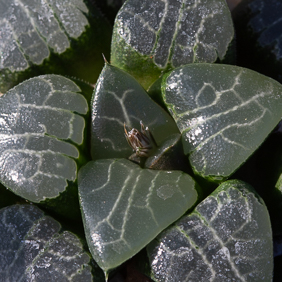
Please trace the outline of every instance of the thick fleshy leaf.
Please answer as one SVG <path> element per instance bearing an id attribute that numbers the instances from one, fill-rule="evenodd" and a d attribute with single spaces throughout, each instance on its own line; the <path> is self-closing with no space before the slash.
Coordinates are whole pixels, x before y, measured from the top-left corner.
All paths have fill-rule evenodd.
<path id="1" fill-rule="evenodd" d="M 140 120 L 145 126 L 149 128 L 154 137 L 155 141 L 159 146 L 169 135 L 176 133 L 180 133 L 175 123 L 168 113 L 166 112 L 150 98 L 146 92 L 138 82 L 131 76 L 125 72 L 113 66 L 106 64 L 97 82 L 95 90 L 93 94 L 92 113 L 92 135 L 91 146 L 93 159 L 108 158 L 127 158 L 133 153 L 131 148 L 128 144 L 124 134 L 124 122 L 127 127 L 133 127 L 140 130 Z"/>
<path id="2" fill-rule="evenodd" d="M 166 139 L 161 145 L 161 146 L 156 149 L 153 154 L 146 159 L 144 166 L 146 168 L 162 170 L 180 170 L 188 173 L 190 166 L 186 156 L 184 155 L 183 150 L 181 135 L 179 134 L 173 134 Z"/>
<path id="3" fill-rule="evenodd" d="M 89 255 L 83 250 L 83 246 L 78 237 L 68 231 L 62 232 L 60 224 L 49 216 L 45 216 L 43 212 L 35 206 L 29 205 L 13 205 L 0 210 L 0 248 L 1 252 L 0 267 L 0 281 L 92 281 L 91 269 L 89 265 L 90 259 Z"/>
<path id="4" fill-rule="evenodd" d="M 12 89 L 5 94 L 0 98 L 0 141 L 1 145 L 0 150 L 0 181 L 15 193 L 33 202 L 39 202 L 47 198 L 54 198 L 64 191 L 67 186 L 67 180 L 75 181 L 77 173 L 77 167 L 74 159 L 79 157 L 79 152 L 75 145 L 65 141 L 68 140 L 78 144 L 82 143 L 85 124 L 84 118 L 73 111 L 82 114 L 86 114 L 88 110 L 88 105 L 83 95 L 76 93 L 81 90 L 70 80 L 60 76 L 52 75 L 45 75 L 28 80 Z"/>
<path id="5" fill-rule="evenodd" d="M 229 45 L 233 37 L 234 31 L 231 16 L 225 0 L 184 1 L 174 0 L 155 1 L 147 0 L 141 2 L 138 0 L 128 0 L 121 8 L 116 18 L 113 35 L 111 54 L 111 62 L 115 65 L 127 71 L 135 77 L 146 89 L 164 71 L 173 68 L 178 67 L 185 64 L 197 62 L 215 62 L 218 58 L 222 60 L 225 56 Z"/>
<path id="6" fill-rule="evenodd" d="M 189 154 L 189 159 L 195 172 L 206 178 L 214 180 L 221 180 L 229 176 L 257 149 L 281 118 L 282 112 L 282 85 L 269 78 L 250 70 L 234 66 L 210 64 L 191 64 L 177 69 L 164 76 L 163 80 L 162 93 L 164 101 L 175 120 L 182 135 L 185 154 Z"/>
<path id="7" fill-rule="evenodd" d="M 175 225 L 159 235 L 147 248 L 153 276 L 155 281 L 239 281 L 271 281 L 273 268 L 273 258 L 272 235 L 270 221 L 266 207 L 260 197 L 254 193 L 250 186 L 241 181 L 233 180 L 222 184 L 212 194 L 199 204 L 191 214 L 180 219 Z"/>
<path id="8" fill-rule="evenodd" d="M 142 169 L 137 165 L 125 159 L 109 159 L 105 160 L 99 160 L 90 162 L 79 171 L 78 183 L 81 207 L 86 237 L 89 248 L 95 260 L 105 272 L 118 266 L 138 252 L 152 240 L 156 235 L 173 222 L 196 203 L 198 196 L 195 182 L 189 175 L 179 171 L 162 171 Z"/>
<path id="9" fill-rule="evenodd" d="M 94 83 L 99 75 L 92 79 L 90 74 L 86 75 L 79 61 L 84 61 L 84 67 L 93 73 L 94 68 L 88 65 L 89 60 L 93 66 L 98 63 L 94 59 L 100 59 L 99 66 L 99 73 L 101 69 L 101 50 L 99 41 L 103 39 L 109 43 L 110 29 L 107 32 L 107 22 L 100 19 L 102 16 L 96 11 L 90 11 L 83 0 L 72 0 L 68 1 L 56 0 L 45 1 L 25 0 L 20 1 L 14 0 L 0 0 L 0 36 L 1 40 L 0 45 L 0 92 L 4 92 L 19 82 L 27 78 L 44 73 L 57 73 L 73 75 L 86 79 Z M 93 28 L 90 32 L 96 35 L 95 47 L 91 46 L 91 53 L 89 52 L 87 44 L 90 44 L 93 36 L 88 31 Z M 80 44 L 84 45 L 85 49 L 77 51 L 81 46 Z M 107 53 L 109 48 L 104 48 L 103 51 Z M 65 57 L 58 58 L 63 53 Z M 71 61 L 75 56 L 77 61 Z M 104 33 L 102 38 L 101 33 L 102 29 Z M 84 55 L 88 60 L 83 59 Z M 80 38 L 80 42 L 75 42 Z M 42 65 L 42 69 L 37 67 Z"/>

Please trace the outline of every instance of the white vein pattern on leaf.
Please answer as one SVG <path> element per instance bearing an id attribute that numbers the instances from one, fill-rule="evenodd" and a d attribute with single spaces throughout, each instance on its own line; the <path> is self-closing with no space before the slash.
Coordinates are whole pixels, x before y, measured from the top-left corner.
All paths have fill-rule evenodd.
<path id="1" fill-rule="evenodd" d="M 235 106 L 227 110 L 217 114 L 211 115 L 213 116 L 208 117 L 203 121 L 196 124 L 194 125 L 197 126 L 198 124 L 202 124 L 209 120 L 222 115 L 228 114 L 228 113 L 236 111 L 237 109 L 247 105 L 253 102 L 257 102 L 258 97 L 259 98 L 263 98 L 272 94 L 272 88 L 268 93 L 264 92 L 262 92 L 253 96 L 249 99 L 245 101 L 239 105 L 235 105 Z M 196 108 L 197 109 L 186 111 L 180 114 L 178 114 L 178 119 L 183 116 L 188 115 L 191 113 L 196 113 L 200 110 L 202 110 L 202 108 Z M 262 106 L 265 110 L 268 110 L 271 115 L 272 115 L 270 111 L 266 108 Z M 207 106 L 203 107 L 204 108 L 207 108 L 205 107 Z M 218 93 L 220 93 L 219 91 Z"/>
<path id="2" fill-rule="evenodd" d="M 98 191 L 102 190 L 110 183 L 111 179 L 112 168 L 114 164 L 114 162 L 111 162 L 108 168 L 107 177 L 107 179 L 105 183 L 101 186 L 97 188 L 92 189 L 91 192 L 92 193 L 96 193 Z"/>
<path id="3" fill-rule="evenodd" d="M 204 224 L 208 227 L 211 232 L 213 237 L 216 241 L 221 247 L 222 250 L 225 246 L 225 244 L 217 234 L 217 230 L 212 227 L 209 223 L 211 221 L 207 220 L 200 215 L 200 213 L 199 213 L 201 221 L 203 221 L 203 225 Z M 228 260 L 232 270 L 233 270 L 235 275 L 241 280 L 239 281 L 246 281 L 246 279 L 242 276 L 240 274 L 237 268 L 236 267 L 235 263 L 231 259 L 231 257 L 225 256 L 227 260 Z M 198 213 L 197 211 L 196 213 Z"/>
<path id="4" fill-rule="evenodd" d="M 203 251 L 205 248 L 209 243 L 209 240 L 203 247 L 199 248 L 196 248 L 196 245 L 189 235 L 189 232 L 185 232 L 183 229 L 176 225 L 175 228 L 181 233 L 182 233 L 185 238 L 190 244 L 191 248 L 193 248 L 195 252 L 200 254 L 202 259 L 203 259 L 204 263 L 208 266 L 210 271 L 211 271 L 212 277 L 213 278 L 215 278 L 216 274 L 215 270 L 213 269 L 213 265 L 209 261 L 207 258 L 206 253 Z M 198 215 L 196 215 L 200 222 L 204 225 L 206 225 Z M 196 226 L 193 226 L 193 229 L 197 229 L 197 227 L 202 227 L 202 225 L 198 223 Z"/>
<path id="5" fill-rule="evenodd" d="M 116 95 L 116 93 L 112 91 L 107 91 L 107 93 L 113 96 L 119 103 L 121 107 L 124 117 L 125 121 L 128 126 L 132 127 L 129 116 L 128 115 L 126 108 L 124 104 L 124 100 L 126 99 L 126 95 L 129 93 L 135 92 L 134 91 L 133 89 L 129 89 L 125 91 L 124 91 L 121 98 Z"/>
<path id="6" fill-rule="evenodd" d="M 206 109 L 217 104 L 217 103 L 223 94 L 227 92 L 233 92 L 234 94 L 242 103 L 241 105 L 243 105 L 244 101 L 239 94 L 235 91 L 235 87 L 240 84 L 240 78 L 243 72 L 242 69 L 239 74 L 235 77 L 235 81 L 231 88 L 228 88 L 224 90 L 218 91 L 214 88 L 214 86 L 210 83 L 203 82 L 203 85 L 195 96 L 195 101 L 197 105 L 197 107 L 192 110 L 190 110 L 177 114 L 176 121 L 183 116 L 195 113 L 199 112 L 198 111 Z M 198 100 L 200 96 L 207 87 L 209 87 L 214 90 L 214 92 L 216 96 L 212 103 L 208 105 L 204 106 L 200 106 L 199 107 Z M 179 95 L 185 103 L 187 102 L 187 98 L 182 94 L 182 90 L 179 86 L 177 90 L 177 95 Z M 183 74 L 183 73 L 182 69 L 178 76 L 174 75 L 174 76 L 181 79 L 180 75 Z M 175 109 L 175 105 L 171 104 L 169 105 L 173 106 Z M 221 114 L 225 112 L 220 113 Z"/>
<path id="7" fill-rule="evenodd" d="M 113 207 L 109 213 L 107 217 L 104 218 L 96 224 L 96 226 L 92 229 L 93 231 L 97 230 L 100 226 L 102 224 L 105 222 L 109 224 L 111 226 L 110 220 L 112 216 L 115 212 L 115 210 L 118 206 L 118 204 L 119 204 L 124 191 L 127 187 L 127 184 L 131 179 L 132 168 L 128 173 L 128 174 L 124 182 L 124 184 L 113 206 Z M 115 231 L 121 232 L 121 230 L 114 228 Z M 99 189 L 100 189 L 100 187 L 96 188 Z"/>
<path id="8" fill-rule="evenodd" d="M 19 42 L 19 40 L 17 34 L 16 34 L 14 29 L 12 25 L 5 19 L 0 19 L 0 23 L 2 22 L 6 24 L 10 29 L 12 32 L 12 36 L 13 34 L 14 41 L 13 41 L 17 46 L 18 51 L 21 53 L 22 57 L 24 60 L 26 64 L 27 65 L 23 68 L 19 68 L 21 69 L 19 70 L 26 69 L 28 65 L 28 61 L 26 59 L 23 51 Z M 11 71 L 15 71 L 14 66 L 9 66 L 9 68 Z M 0 62 L 1 64 L 0 63 L 1 68 L 4 68 L 4 66 L 1 58 Z M 3 46 L 5 46 L 4 43 Z M 1 48 L 0 51 L 2 51 Z"/>
<path id="9" fill-rule="evenodd" d="M 169 48 L 168 46 L 169 53 L 168 51 L 168 56 L 166 62 L 164 66 L 165 69 L 170 61 L 170 60 L 173 55 L 173 48 L 172 48 L 175 43 L 175 40 L 178 34 L 180 26 L 180 22 L 183 16 L 183 12 L 182 11 L 184 7 L 184 4 L 185 0 L 182 0 L 182 2 L 179 9 L 178 18 L 175 23 L 175 27 L 171 42 Z M 168 5 L 167 1 L 163 1 L 165 2 L 165 16 L 163 17 L 164 19 L 167 13 L 169 8 Z M 155 64 L 157 64 L 155 61 L 154 59 Z M 155 60 L 155 57 L 154 58 Z"/>
<path id="10" fill-rule="evenodd" d="M 256 102 L 256 98 L 260 97 L 264 97 L 266 95 L 271 95 L 271 93 L 264 93 L 263 91 L 263 93 L 253 96 L 252 98 L 239 105 L 237 105 L 232 108 L 228 110 L 217 114 L 211 115 L 211 116 L 204 119 L 195 123 L 189 128 L 183 131 L 184 132 L 189 131 L 194 128 L 207 122 L 208 121 L 221 116 L 222 115 L 226 115 L 230 113 L 231 112 L 235 112 L 239 108 L 249 104 L 249 103 Z M 266 112 L 269 112 L 271 116 L 272 114 L 268 109 L 261 106 L 264 110 L 264 111 L 261 116 L 253 121 L 248 123 L 244 123 L 240 124 L 238 123 L 231 125 L 230 125 L 225 128 L 234 126 L 241 127 L 256 123 L 261 118 L 265 115 Z M 184 112 L 183 116 L 185 114 Z"/>
<path id="11" fill-rule="evenodd" d="M 127 222 L 129 211 L 132 206 L 132 202 L 135 191 L 136 193 L 136 188 L 140 178 L 141 174 L 140 172 L 136 179 L 135 183 L 131 191 L 130 195 L 128 199 L 128 203 L 126 208 L 123 220 L 121 236 L 121 238 L 124 238 L 125 228 Z"/>
<path id="12" fill-rule="evenodd" d="M 60 28 L 60 24 L 55 16 L 55 14 L 51 5 L 51 4 L 46 1 L 44 1 L 47 6 L 53 11 L 53 15 L 52 20 L 56 22 L 57 23 L 56 26 L 58 29 L 56 30 L 55 31 L 53 27 L 52 30 L 54 32 L 49 33 L 47 38 L 45 38 L 46 34 L 43 36 L 41 32 L 37 32 L 40 31 L 41 29 L 41 28 L 37 26 L 36 22 L 35 22 L 33 17 L 30 13 L 29 11 L 24 4 L 24 3 L 21 2 L 21 0 L 13 0 L 16 2 L 20 5 L 22 9 L 25 13 L 31 24 L 34 30 L 43 41 L 44 42 L 46 43 L 46 40 L 48 43 L 51 38 L 56 34 L 61 32 L 62 33 L 66 33 Z M 48 18 L 48 21 L 50 21 L 50 18 Z M 49 49 L 48 47 L 48 52 L 50 53 Z M 45 58 L 42 58 L 42 62 L 44 59 Z M 70 45 L 69 39 L 68 42 Z M 49 32 L 49 30 L 47 31 Z"/>
<path id="13" fill-rule="evenodd" d="M 199 143 L 195 149 L 193 151 L 198 150 L 201 148 L 211 140 L 220 135 L 225 141 L 233 145 L 236 145 L 242 147 L 245 151 L 249 150 L 249 148 L 243 145 L 228 138 L 224 136 L 223 135 L 224 131 L 233 127 L 239 128 L 242 127 L 249 127 L 258 122 L 263 118 L 267 110 L 265 110 L 259 117 L 248 123 L 244 123 L 240 124 L 238 123 L 234 123 L 230 125 L 228 125 L 224 128 L 223 128 L 214 134 L 205 139 L 203 142 Z M 187 130 L 183 131 L 185 132 L 189 131 Z"/>
<path id="14" fill-rule="evenodd" d="M 197 108 L 193 109 L 195 110 L 190 111 L 190 113 L 193 113 L 203 109 L 210 108 L 208 107 L 216 105 L 219 100 L 224 93 L 231 92 L 243 103 L 244 101 L 239 94 L 235 91 L 235 87 L 238 85 L 240 85 L 240 78 L 243 72 L 243 70 L 241 70 L 235 78 L 235 80 L 231 88 L 219 91 L 216 90 L 212 83 L 208 83 L 204 82 L 202 88 L 200 89 L 195 97 L 195 100 Z M 216 97 L 212 103 L 206 106 L 199 106 L 199 104 L 198 100 L 200 96 L 203 92 L 207 86 L 214 90 Z"/>
<path id="15" fill-rule="evenodd" d="M 146 201 L 145 199 L 146 204 L 147 205 L 143 206 L 133 204 L 132 206 L 134 207 L 146 209 L 151 213 L 152 218 L 157 226 L 159 225 L 155 217 L 153 209 L 150 206 L 150 198 L 152 195 L 154 191 L 155 186 L 155 182 L 158 177 L 160 173 L 160 171 L 158 171 L 155 175 L 151 182 L 151 184 L 149 188 L 148 187 L 148 192 L 146 196 Z M 143 171 L 140 173 L 141 174 Z"/>

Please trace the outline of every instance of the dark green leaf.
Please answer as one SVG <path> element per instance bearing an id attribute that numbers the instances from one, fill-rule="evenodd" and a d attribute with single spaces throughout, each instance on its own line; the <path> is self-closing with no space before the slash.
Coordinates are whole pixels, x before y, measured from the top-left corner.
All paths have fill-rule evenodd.
<path id="1" fill-rule="evenodd" d="M 110 28 L 102 18 L 98 11 L 94 9 L 90 11 L 83 0 L 78 0 L 64 1 L 60 0 L 42 1 L 32 1 L 24 0 L 19 2 L 15 0 L 8 1 L 4 0 L 0 0 L 0 36 L 1 40 L 0 47 L 0 92 L 4 92 L 25 79 L 34 76 L 44 73 L 56 73 L 72 75 L 85 79 L 93 83 L 95 82 L 102 67 L 102 52 L 107 53 L 109 48 L 102 43 L 110 43 Z M 91 51 L 88 49 L 91 44 Z"/>
<path id="2" fill-rule="evenodd" d="M 66 231 L 62 232 L 60 224 L 49 216 L 45 216 L 41 210 L 34 206 L 30 205 L 15 205 L 0 210 L 0 247 L 1 251 L 0 272 L 0 281 L 38 281 L 42 282 L 46 281 L 92 281 L 91 269 L 89 265 L 90 257 L 83 249 L 82 245 L 78 238 L 73 233 Z"/>
<path id="3" fill-rule="evenodd" d="M 140 120 L 145 126 L 149 128 L 158 146 L 170 135 L 179 132 L 175 123 L 168 113 L 166 112 L 151 99 L 142 87 L 133 77 L 121 70 L 108 64 L 106 64 L 99 78 L 93 95 L 92 112 L 92 135 L 91 146 L 93 159 L 108 158 L 128 158 L 133 152 L 126 140 L 124 133 L 124 123 L 129 127 L 133 127 L 140 130 Z"/>
<path id="4" fill-rule="evenodd" d="M 193 206 L 198 199 L 198 195 L 195 182 L 189 175 L 179 171 L 162 171 L 142 169 L 137 165 L 125 159 L 115 160 L 111 159 L 90 162 L 80 170 L 78 180 L 79 191 L 82 214 L 86 236 L 89 248 L 94 258 L 100 266 L 106 272 L 118 266 L 138 252 L 145 246 L 161 231 L 182 215 L 185 211 Z"/>
<path id="5" fill-rule="evenodd" d="M 162 93 L 164 101 L 175 120 L 183 137 L 184 153 L 188 155 L 192 166 L 195 172 L 206 178 L 214 180 L 221 180 L 228 177 L 257 149 L 281 118 L 282 112 L 282 86 L 277 82 L 253 71 L 234 66 L 210 64 L 192 64 L 177 69 L 169 73 L 163 79 Z"/>
<path id="6" fill-rule="evenodd" d="M 121 8 L 116 18 L 113 34 L 111 57 L 111 62 L 115 65 L 127 71 L 131 74 L 146 88 L 164 71 L 189 63 L 200 62 L 215 62 L 218 58 L 221 60 L 225 57 L 228 47 L 233 37 L 234 31 L 231 16 L 225 1 L 221 0 L 189 1 L 170 0 L 160 1 L 156 1 L 146 0 L 141 2 L 138 0 L 128 0 Z"/>
<path id="7" fill-rule="evenodd" d="M 228 281 L 271 281 L 273 268 L 273 252 L 271 226 L 266 207 L 258 195 L 254 193 L 250 186 L 241 181 L 234 180 L 223 183 L 207 198 L 199 204 L 191 214 L 180 219 L 175 225 L 159 235 L 147 248 L 154 278 L 155 281 Z"/>
<path id="8" fill-rule="evenodd" d="M 81 144 L 83 140 L 83 134 L 85 122 L 83 117 L 75 113 L 86 114 L 88 110 L 88 105 L 83 95 L 76 93 L 81 90 L 71 81 L 63 77 L 52 75 L 45 75 L 28 80 L 12 89 L 5 94 L 0 98 L 0 164 L 1 168 L 0 175 L 0 181 L 15 193 L 33 202 L 39 202 L 49 198 L 54 198 L 64 191 L 67 186 L 67 180 L 75 181 L 77 172 L 77 166 L 74 159 L 79 158 L 79 152 L 76 146 L 66 141 L 69 140 L 77 144 Z"/>

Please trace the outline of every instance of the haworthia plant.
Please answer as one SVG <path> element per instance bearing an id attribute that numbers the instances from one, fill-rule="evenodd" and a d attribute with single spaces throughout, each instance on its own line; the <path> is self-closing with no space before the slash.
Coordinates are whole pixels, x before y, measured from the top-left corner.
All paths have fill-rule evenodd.
<path id="1" fill-rule="evenodd" d="M 217 181 L 228 177 L 257 149 L 281 118 L 282 110 L 282 85 L 271 79 L 253 71 L 233 66 L 212 64 L 192 64 L 178 68 L 162 77 L 162 96 L 165 103 L 176 122 L 182 135 L 184 151 L 189 157 L 190 162 L 195 172 L 206 178 Z"/>
<path id="2" fill-rule="evenodd" d="M 222 183 L 212 194 L 199 204 L 191 214 L 180 219 L 175 225 L 159 235 L 147 248 L 153 277 L 155 281 L 239 281 L 272 281 L 273 262 L 272 237 L 270 221 L 266 207 L 261 199 L 248 184 L 241 181 L 233 180 Z"/>
<path id="3" fill-rule="evenodd" d="M 93 94 L 92 107 L 92 130 L 91 147 L 93 159 L 108 158 L 127 158 L 132 154 L 132 150 L 129 146 L 124 135 L 124 123 L 128 129 L 132 126 L 140 131 L 140 121 L 142 121 L 145 127 L 148 127 L 153 135 L 156 142 L 159 146 L 170 134 L 179 133 L 177 126 L 169 114 L 153 101 L 142 87 L 132 76 L 117 68 L 107 63 L 106 64 L 97 82 L 95 90 Z"/>
<path id="4" fill-rule="evenodd" d="M 49 216 L 45 216 L 43 212 L 35 206 L 29 205 L 14 205 L 0 210 L 0 248 L 1 252 L 0 277 L 0 281 L 92 281 L 91 268 L 89 264 L 91 258 L 84 250 L 81 242 L 73 233 L 66 231 L 62 232 L 60 224 Z"/>
<path id="5" fill-rule="evenodd" d="M 80 154 L 76 146 L 82 143 L 85 124 L 84 118 L 76 113 L 87 114 L 88 106 L 86 100 L 82 95 L 77 93 L 81 90 L 70 80 L 60 76 L 52 75 L 46 75 L 33 78 L 20 84 L 4 94 L 0 99 L 0 167 L 0 181 L 15 193 L 33 202 L 37 202 L 56 197 L 65 190 L 68 184 L 67 180 L 75 181 L 77 174 L 77 167 L 75 159 L 79 158 Z M 68 140 L 74 143 L 65 142 Z"/>
<path id="6" fill-rule="evenodd" d="M 113 34 L 111 53 L 111 60 L 112 64 L 126 70 L 134 76 L 146 88 L 163 72 L 171 68 L 178 67 L 185 64 L 197 62 L 214 62 L 219 58 L 220 60 L 224 59 L 229 45 L 233 38 L 234 32 L 231 16 L 228 8 L 224 0 L 206 0 L 202 1 L 196 0 L 190 1 L 168 0 L 150 1 L 128 0 L 120 10 L 116 18 Z"/>
<path id="7" fill-rule="evenodd" d="M 82 50 L 78 51 L 87 57 L 87 61 L 73 50 L 82 44 L 87 45 L 95 34 L 100 34 L 103 29 L 105 41 L 109 41 L 107 37 L 110 37 L 110 31 L 107 31 L 107 26 L 106 22 L 102 21 L 104 25 L 98 27 L 100 19 L 97 11 L 91 11 L 91 17 L 88 8 L 83 0 L 74 0 L 68 1 L 56 0 L 46 1 L 24 0 L 21 1 L 15 0 L 8 1 L 0 0 L 0 36 L 1 40 L 0 45 L 0 92 L 4 92 L 22 80 L 42 73 L 59 73 L 79 76 L 81 78 L 88 79 L 94 83 L 97 78 L 97 76 L 91 80 L 91 76 L 80 75 L 76 70 L 84 71 L 80 66 L 80 62 L 73 62 L 73 68 L 68 67 L 74 57 L 79 61 L 85 61 L 84 68 L 88 66 L 87 62 L 90 61 L 95 65 L 95 49 L 100 48 L 101 43 L 98 43 L 90 53 L 88 51 L 88 46 L 84 46 L 84 53 Z M 95 32 L 92 25 L 93 30 L 92 34 L 87 33 L 94 21 L 97 24 Z M 83 35 L 85 35 L 75 47 L 71 44 Z M 101 55 L 102 49 L 98 58 L 102 60 Z M 107 52 L 107 47 L 103 52 Z M 65 54 L 59 58 L 60 54 Z M 68 62 L 64 61 L 67 57 Z M 39 64 L 42 68 L 38 68 Z"/>
<path id="8" fill-rule="evenodd" d="M 86 237 L 89 248 L 95 260 L 106 273 L 111 269 L 115 268 L 134 255 L 150 242 L 157 234 L 177 219 L 197 202 L 198 198 L 198 194 L 195 182 L 189 175 L 179 171 L 161 171 L 146 169 L 142 169 L 137 165 L 125 159 L 108 159 L 106 160 L 99 160 L 90 162 L 80 170 L 78 180 L 80 202 Z"/>

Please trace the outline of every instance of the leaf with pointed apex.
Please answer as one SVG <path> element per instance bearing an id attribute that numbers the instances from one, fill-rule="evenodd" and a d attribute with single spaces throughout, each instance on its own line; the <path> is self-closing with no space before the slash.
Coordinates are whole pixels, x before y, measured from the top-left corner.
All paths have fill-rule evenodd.
<path id="1" fill-rule="evenodd" d="M 132 76 L 121 70 L 113 66 L 106 64 L 97 82 L 95 90 L 93 94 L 92 111 L 92 133 L 91 146 L 93 159 L 110 158 L 127 158 L 133 153 L 131 148 L 128 144 L 124 132 L 124 123 L 129 127 L 134 127 L 140 131 L 140 120 L 145 126 L 149 128 L 158 146 L 170 135 L 175 133 L 179 133 L 177 126 L 169 114 L 153 101 L 142 87 Z"/>
<path id="2" fill-rule="evenodd" d="M 142 169 L 137 165 L 125 159 L 108 159 L 93 161 L 86 164 L 79 172 L 78 181 L 80 202 L 86 237 L 89 248 L 95 260 L 106 273 L 111 269 L 115 268 L 134 255 L 150 242 L 156 235 L 182 215 L 198 201 L 198 194 L 196 188 L 196 184 L 190 176 L 180 171 L 161 171 L 146 169 Z"/>
<path id="3" fill-rule="evenodd" d="M 113 34 L 111 54 L 111 60 L 112 64 L 127 71 L 135 77 L 146 89 L 165 71 L 185 64 L 199 62 L 214 62 L 218 59 L 223 60 L 234 35 L 232 19 L 228 8 L 224 0 L 187 1 L 171 0 L 161 0 L 157 1 L 143 0 L 141 4 L 139 0 L 128 0 L 121 8 L 116 18 Z"/>
<path id="4" fill-rule="evenodd" d="M 59 223 L 49 216 L 45 216 L 43 212 L 35 206 L 31 205 L 15 205 L 4 208 L 0 210 L 0 247 L 1 251 L 0 276 L 0 281 L 92 281 L 91 268 L 89 264 L 90 258 L 88 254 L 83 250 L 83 246 L 78 237 L 69 231 L 62 231 Z"/>
<path id="5" fill-rule="evenodd" d="M 109 54 L 109 47 L 111 36 L 111 28 L 107 22 L 93 6 L 87 7 L 84 0 L 71 0 L 67 1 L 59 0 L 42 1 L 16 0 L 0 0 L 0 75 L 0 92 L 5 92 L 12 87 L 25 79 L 41 74 L 52 73 L 56 73 L 74 76 L 90 81 L 94 84 L 103 65 L 101 53 Z"/>
<path id="6" fill-rule="evenodd" d="M 88 110 L 87 100 L 77 92 L 81 90 L 71 80 L 55 75 L 46 75 L 33 78 L 20 84 L 7 92 L 0 99 L 0 167 L 0 181 L 7 187 L 20 196 L 33 202 L 39 202 L 46 199 L 55 198 L 67 188 L 67 180 L 76 181 L 77 167 L 75 159 L 79 158 L 80 154 L 76 146 L 82 143 L 85 124 L 84 118 L 76 113 L 86 114 Z M 77 145 L 71 144 L 69 140 Z"/>
<path id="7" fill-rule="evenodd" d="M 176 224 L 160 234 L 157 238 L 148 245 L 147 249 L 153 277 L 155 281 L 250 281 L 271 281 L 273 268 L 273 256 L 272 235 L 270 221 L 267 209 L 262 200 L 249 185 L 241 181 L 233 180 L 222 184 L 209 196 L 197 206 L 191 214 L 180 219 Z"/>
<path id="8" fill-rule="evenodd" d="M 250 70 L 234 66 L 211 64 L 191 64 L 174 70 L 163 77 L 162 86 L 162 95 L 164 101 L 175 120 L 182 135 L 185 154 L 189 155 L 190 162 L 195 172 L 205 178 L 216 181 L 227 178 L 246 161 L 249 156 L 258 148 L 281 118 L 282 108 L 282 85 L 276 81 Z"/>

